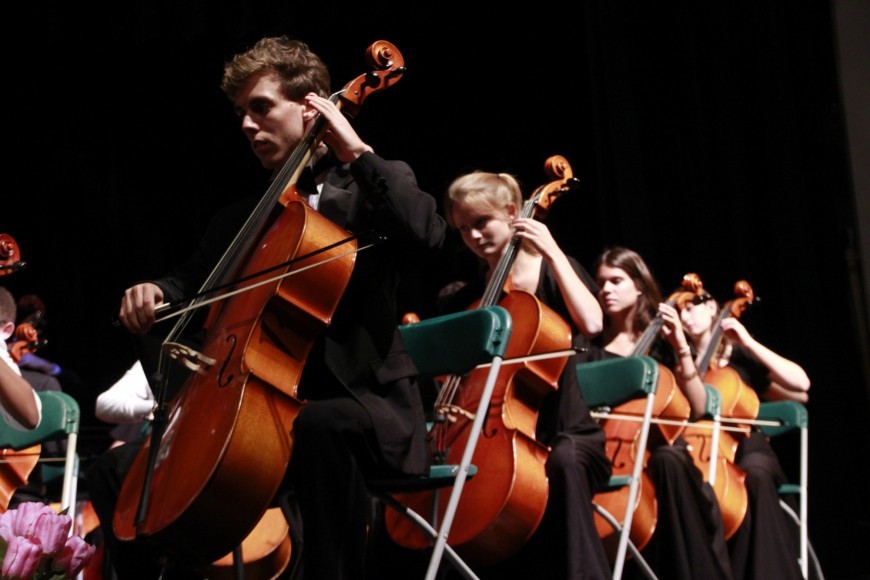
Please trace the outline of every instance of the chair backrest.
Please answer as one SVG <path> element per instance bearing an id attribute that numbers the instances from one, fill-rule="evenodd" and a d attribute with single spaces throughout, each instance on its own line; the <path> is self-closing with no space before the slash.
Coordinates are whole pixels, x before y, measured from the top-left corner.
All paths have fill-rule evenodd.
<path id="1" fill-rule="evenodd" d="M 77 440 L 80 427 L 80 409 L 76 400 L 69 395 L 60 391 L 41 391 L 37 393 L 42 402 L 42 417 L 40 423 L 35 429 L 26 431 L 14 429 L 5 425 L 0 425 L 0 448 L 10 448 L 17 451 L 48 441 L 60 440 L 66 442 L 66 454 L 63 470 L 63 486 L 61 494 L 61 511 L 68 512 L 73 511 L 77 490 L 78 469 Z M 69 534 L 73 533 L 72 527 Z"/>
<path id="2" fill-rule="evenodd" d="M 580 363 L 576 367 L 580 387 L 590 408 L 613 407 L 633 399 L 643 398 L 655 392 L 658 380 L 659 367 L 655 359 L 648 356 L 633 356 Z"/>
<path id="3" fill-rule="evenodd" d="M 511 318 L 507 310 L 499 306 L 488 306 L 424 320 L 399 327 L 407 350 L 421 375 L 434 376 L 448 374 L 464 374 L 478 365 L 491 362 L 495 356 L 503 357 L 510 337 L 511 329 Z"/>
<path id="4" fill-rule="evenodd" d="M 808 413 L 806 407 L 800 403 L 795 401 L 773 401 L 771 402 L 765 402 L 760 405 L 757 419 L 769 421 L 779 421 L 779 425 L 762 425 L 761 428 L 764 434 L 770 437 L 774 437 L 795 429 L 808 429 Z"/>
<path id="5" fill-rule="evenodd" d="M 59 391 L 43 391 L 37 393 L 42 403 L 42 418 L 39 425 L 35 429 L 29 430 L 20 430 L 5 426 L 0 429 L 0 448 L 8 448 L 19 450 L 47 441 L 66 439 L 71 434 L 80 432 L 80 409 L 76 400 L 69 395 Z"/>

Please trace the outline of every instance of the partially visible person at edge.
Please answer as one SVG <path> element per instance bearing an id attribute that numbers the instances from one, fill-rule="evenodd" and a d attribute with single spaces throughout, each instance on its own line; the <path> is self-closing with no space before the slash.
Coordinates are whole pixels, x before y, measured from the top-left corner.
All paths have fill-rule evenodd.
<path id="1" fill-rule="evenodd" d="M 788 480 L 768 439 L 756 428 L 746 437 L 740 437 L 734 461 L 746 474 L 745 483 L 749 500 L 748 510 L 741 525 L 728 541 L 732 569 L 736 578 L 755 580 L 771 578 L 800 579 L 802 575 L 799 565 L 798 529 L 789 522 L 779 503 L 778 487 Z M 720 323 L 725 336 L 714 360 L 715 367 L 729 367 L 736 371 L 743 382 L 754 390 L 762 400 L 792 400 L 804 403 L 808 400 L 809 378 L 802 367 L 778 354 L 754 338 L 736 317 L 725 317 Z M 680 315 L 696 359 L 710 347 L 719 307 L 715 299 L 704 290 L 697 299 L 685 305 Z"/>
<path id="2" fill-rule="evenodd" d="M 657 520 L 653 535 L 641 554 L 659 578 L 677 579 L 710 578 L 732 578 L 721 514 L 712 486 L 706 483 L 688 451 L 686 440 L 679 436 L 672 446 L 663 443 L 652 446 L 646 469 L 654 482 L 657 504 Z M 673 371 L 676 382 L 690 404 L 692 418 L 699 418 L 705 413 L 706 391 L 692 359 L 688 343 L 676 309 L 663 301 L 661 290 L 647 265 L 638 253 L 626 248 L 614 247 L 603 251 L 596 261 L 595 273 L 599 291 L 598 297 L 605 315 L 604 329 L 594 348 L 577 356 L 586 360 L 597 360 L 632 355 L 639 339 L 657 314 L 661 314 L 663 322 L 660 336 L 648 354 Z M 625 577 L 644 576 L 634 559 L 629 559 L 625 568 Z"/>
<path id="3" fill-rule="evenodd" d="M 31 343 L 17 353 L 17 365 L 23 378 L 29 383 L 36 393 L 51 391 L 60 392 L 64 391 L 60 380 L 61 376 L 77 378 L 74 374 L 67 372 L 58 364 L 35 353 L 45 344 L 42 331 L 46 323 L 44 316 L 45 306 L 35 294 L 28 294 L 18 298 L 17 308 L 16 333 L 21 324 L 28 323 L 37 331 L 38 338 L 35 345 Z M 46 481 L 43 468 L 46 462 L 39 461 L 30 473 L 25 484 L 16 489 L 10 500 L 9 506 L 10 510 L 25 502 L 33 502 L 50 503 L 50 496 L 56 495 L 53 488 L 62 484 L 61 477 Z M 65 458 L 67 444 L 65 440 L 45 441 L 41 443 L 40 459 Z M 61 492 L 58 488 L 57 495 Z"/>
<path id="4" fill-rule="evenodd" d="M 476 171 L 458 177 L 449 186 L 443 200 L 444 213 L 449 224 L 458 230 L 465 245 L 480 261 L 483 267 L 480 276 L 464 285 L 451 285 L 453 293 L 441 293 L 439 312 L 463 311 L 481 299 L 488 283 L 514 237 L 521 240 L 509 277 L 511 290 L 528 292 L 567 323 L 571 330 L 573 346 L 582 349 L 602 328 L 602 311 L 596 299 L 597 286 L 583 266 L 560 248 L 545 224 L 536 219 L 521 217 L 523 199 L 520 184 L 511 174 Z M 551 448 L 545 466 L 549 487 L 548 499 L 543 519 L 526 545 L 516 554 L 498 565 L 479 571 L 483 578 L 529 578 L 544 570 L 549 577 L 565 579 L 602 579 L 611 577 L 610 566 L 593 520 L 592 495 L 610 480 L 611 466 L 605 454 L 605 437 L 602 429 L 592 418 L 577 381 L 575 356 L 570 356 L 555 390 L 547 394 L 541 402 L 536 429 L 536 440 Z"/>
<path id="5" fill-rule="evenodd" d="M 36 428 L 41 420 L 41 402 L 31 384 L 22 377 L 21 371 L 10 355 L 6 341 L 14 334 L 17 309 L 17 305 L 13 296 L 6 287 L 0 287 L 0 338 L 2 338 L 2 347 L 0 347 L 0 413 L 11 427 L 21 430 L 28 430 Z"/>
<path id="6" fill-rule="evenodd" d="M 413 170 L 404 162 L 383 159 L 362 139 L 336 105 L 328 99 L 331 81 L 325 64 L 302 41 L 267 36 L 226 63 L 221 85 L 240 118 L 241 128 L 264 168 L 277 173 L 319 117 L 326 121 L 323 144 L 312 158 L 316 188 L 299 188 L 313 209 L 339 226 L 355 234 L 374 231 L 388 240 L 358 254 L 350 280 L 327 330 L 312 346 L 297 392 L 305 402 L 293 425 L 293 452 L 287 475 L 274 500 L 285 512 L 293 534 L 294 569 L 307 580 L 364 578 L 369 503 L 364 481 L 371 476 L 421 475 L 427 471 L 425 419 L 414 366 L 405 352 L 397 326 L 396 288 L 407 263 L 442 246 L 447 225 L 437 212 L 437 201 L 419 188 Z M 125 291 L 118 316 L 123 325 L 134 333 L 147 333 L 155 321 L 155 306 L 194 294 L 235 236 L 254 204 L 256 197 L 218 214 L 191 260 L 164 278 L 135 285 Z M 93 503 L 104 526 L 110 528 L 118 491 L 136 448 L 134 443 L 109 450 L 89 472 Z M 141 559 L 143 547 L 136 542 L 118 542 L 106 537 L 122 578 L 157 578 L 155 559 Z"/>

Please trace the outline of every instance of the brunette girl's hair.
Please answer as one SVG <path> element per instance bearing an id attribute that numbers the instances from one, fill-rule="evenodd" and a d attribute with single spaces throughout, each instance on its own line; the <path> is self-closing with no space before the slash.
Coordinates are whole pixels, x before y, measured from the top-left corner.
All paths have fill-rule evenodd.
<path id="1" fill-rule="evenodd" d="M 658 304 L 662 302 L 662 293 L 650 270 L 640 255 L 632 250 L 622 247 L 613 247 L 604 251 L 597 260 L 594 271 L 598 270 L 601 265 L 623 269 L 634 282 L 640 293 L 634 321 L 635 328 L 641 329 L 646 328 L 655 316 L 658 309 Z"/>

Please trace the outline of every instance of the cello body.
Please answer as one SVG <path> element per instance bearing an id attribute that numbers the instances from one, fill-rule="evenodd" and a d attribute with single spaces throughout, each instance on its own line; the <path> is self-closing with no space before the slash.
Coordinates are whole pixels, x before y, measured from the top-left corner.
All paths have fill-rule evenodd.
<path id="1" fill-rule="evenodd" d="M 760 409 L 760 400 L 755 390 L 746 384 L 734 369 L 727 367 L 712 367 L 704 374 L 704 382 L 713 386 L 719 391 L 722 405 L 722 416 L 734 419 L 755 419 Z M 733 461 L 734 457 L 733 453 L 728 457 Z M 744 428 L 746 436 L 749 428 Z"/>
<path id="2" fill-rule="evenodd" d="M 637 446 L 640 435 L 641 423 L 634 420 L 608 419 L 602 424 L 606 437 L 606 453 L 612 464 L 612 476 L 631 475 L 637 456 Z M 639 549 L 643 549 L 653 536 L 657 522 L 657 504 L 654 485 L 648 474 L 643 470 L 635 503 L 630 532 L 632 543 Z M 659 372 L 652 412 L 653 419 L 662 419 L 680 422 L 685 421 L 690 415 L 690 405 L 677 384 L 672 372 L 662 364 L 658 364 Z M 622 522 L 628 503 L 629 488 L 624 486 L 616 490 L 595 494 L 595 502 Z M 651 427 L 651 437 L 643 460 L 645 467 L 649 456 L 649 448 L 655 445 L 655 439 L 661 440 L 663 444 L 672 445 L 685 427 L 655 422 Z M 612 561 L 616 554 L 619 535 L 603 517 L 595 513 L 596 528 L 605 546 L 605 550 Z M 612 414 L 631 415 L 640 418 L 644 414 L 646 399 L 635 399 L 619 405 L 612 410 Z"/>
<path id="3" fill-rule="evenodd" d="M 712 457 L 712 437 L 713 421 L 697 421 L 693 426 L 688 427 L 683 434 L 688 444 L 688 450 L 696 467 L 701 471 L 705 482 L 710 483 L 713 488 L 722 516 L 725 539 L 730 538 L 741 525 L 745 517 L 748 505 L 748 494 L 744 483 L 746 475 L 734 462 L 734 455 L 738 442 L 728 431 L 720 431 L 717 453 L 716 476 L 713 482 L 709 482 L 710 464 Z"/>
<path id="4" fill-rule="evenodd" d="M 637 455 L 637 448 L 639 433 L 636 423 L 632 421 L 609 419 L 603 425 L 606 434 L 605 451 L 612 464 L 612 476 L 628 476 L 632 475 Z M 638 549 L 642 549 L 649 541 L 654 533 L 657 521 L 657 504 L 654 484 L 645 469 L 641 474 L 641 478 L 634 503 L 630 534 L 631 541 Z M 629 489 L 626 485 L 616 490 L 596 493 L 594 497 L 594 502 L 605 509 L 622 524 L 628 507 Z M 594 516 L 595 526 L 609 560 L 614 562 L 618 548 L 619 534 L 606 519 L 595 511 Z M 643 460 L 645 466 L 649 455 L 647 451 Z"/>
<path id="5" fill-rule="evenodd" d="M 292 549 L 289 533 L 289 527 L 281 509 L 276 507 L 268 509 L 260 521 L 241 544 L 244 578 L 251 580 L 262 580 L 276 578 L 285 571 L 291 559 Z M 233 580 L 236 576 L 234 568 L 234 554 L 230 553 L 213 563 L 209 569 L 209 578 L 216 580 Z"/>
<path id="6" fill-rule="evenodd" d="M 313 339 L 327 327 L 352 271 L 356 255 L 338 247 L 325 255 L 303 259 L 297 267 L 333 256 L 337 257 L 326 264 L 234 296 L 214 307 L 202 353 L 217 362 L 201 372 L 192 374 L 169 405 L 166 430 L 161 439 L 149 489 L 143 489 L 151 438 L 147 438 L 122 486 L 114 519 L 114 531 L 121 541 L 142 537 L 164 546 L 178 557 L 206 563 L 217 560 L 240 544 L 264 514 L 285 473 L 292 451 L 292 423 L 304 402 L 296 397 L 297 386 Z M 257 272 L 295 256 L 304 256 L 335 241 L 346 239 L 347 233 L 298 199 L 289 202 L 264 234 L 241 276 Z M 137 506 L 144 490 L 150 505 L 142 522 L 136 524 Z M 227 498 L 234 499 L 228 510 Z"/>
<path id="7" fill-rule="evenodd" d="M 545 469 L 549 449 L 535 439 L 538 410 L 545 395 L 556 388 L 567 359 L 560 357 L 503 366 L 495 386 L 487 418 L 480 434 L 472 461 L 478 468 L 477 475 L 465 483 L 447 543 L 467 561 L 484 566 L 501 562 L 518 550 L 535 531 L 546 509 L 549 489 Z M 571 343 L 571 331 L 566 322 L 527 291 L 512 291 L 498 303 L 510 312 L 513 320 L 513 329 L 505 359 L 537 353 L 567 349 Z M 447 448 L 446 464 L 459 464 L 474 419 L 460 413 L 452 413 L 448 421 L 436 424 L 433 430 L 446 429 L 442 435 Z M 385 516 L 388 533 L 395 542 L 407 548 L 425 549 L 434 543 L 408 520 L 388 509 Z M 488 370 L 476 369 L 462 379 L 455 407 L 467 410 L 477 409 Z M 396 494 L 397 499 L 432 521 L 435 492 Z M 438 522 L 444 514 L 450 494 L 449 488 L 438 491 Z"/>
<path id="8" fill-rule="evenodd" d="M 734 463 L 740 434 L 735 437 L 730 431 L 720 430 L 717 460 L 716 478 L 712 485 L 719 504 L 724 526 L 725 538 L 730 538 L 742 524 L 748 508 L 748 493 L 744 484 L 746 473 Z M 704 382 L 715 387 L 721 396 L 723 417 L 750 419 L 756 417 L 760 403 L 756 393 L 741 380 L 737 372 L 726 367 L 708 369 L 704 376 Z M 712 440 L 712 421 L 702 421 L 700 427 L 689 427 L 684 435 L 690 444 L 690 453 L 707 482 L 710 468 Z"/>

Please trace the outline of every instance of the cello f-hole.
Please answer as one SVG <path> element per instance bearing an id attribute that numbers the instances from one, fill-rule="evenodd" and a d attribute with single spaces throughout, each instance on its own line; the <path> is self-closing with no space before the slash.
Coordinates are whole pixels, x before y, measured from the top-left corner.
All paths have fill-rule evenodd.
<path id="1" fill-rule="evenodd" d="M 225 357 L 218 374 L 218 380 L 217 382 L 219 387 L 225 387 L 232 383 L 235 374 L 230 373 L 224 378 L 224 374 L 228 367 L 237 343 L 236 335 L 232 334 L 227 336 L 226 341 L 231 345 L 226 357 Z"/>

